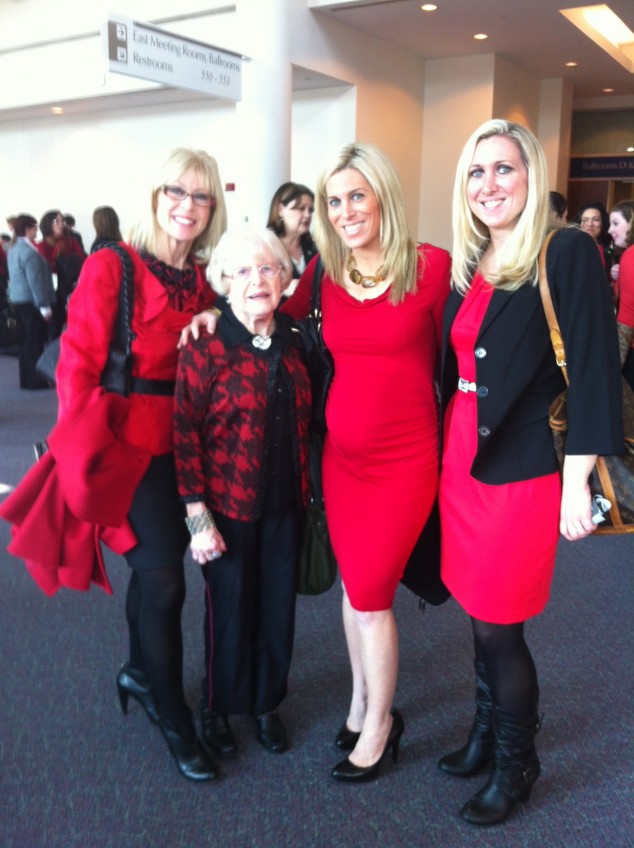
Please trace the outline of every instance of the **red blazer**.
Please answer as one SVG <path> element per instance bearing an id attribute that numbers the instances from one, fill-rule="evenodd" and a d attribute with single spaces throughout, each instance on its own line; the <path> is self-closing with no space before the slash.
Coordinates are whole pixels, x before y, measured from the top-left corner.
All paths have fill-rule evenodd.
<path id="1" fill-rule="evenodd" d="M 130 401 L 120 395 L 108 393 L 100 388 L 85 392 L 70 414 L 57 424 L 48 436 L 49 451 L 28 472 L 17 487 L 0 505 L 0 516 L 12 524 L 12 539 L 7 551 L 25 560 L 26 567 L 37 584 L 49 596 L 62 586 L 78 590 L 88 590 L 92 581 L 108 593 L 112 592 L 106 573 L 100 544 L 101 540 L 117 553 L 124 553 L 136 544 L 136 538 L 126 518 L 136 488 L 148 467 L 151 457 L 150 452 L 127 444 L 119 438 L 120 425 L 125 418 Z"/>
<path id="2" fill-rule="evenodd" d="M 59 399 L 59 419 L 63 419 L 82 392 L 99 385 L 107 354 L 117 311 L 121 276 L 121 265 L 118 255 L 106 249 L 92 254 L 84 263 L 77 287 L 70 298 L 68 310 L 68 327 L 61 337 L 61 354 L 56 376 Z M 181 330 L 189 323 L 193 315 L 213 305 L 216 296 L 205 279 L 203 268 L 197 266 L 196 288 L 185 297 L 185 304 L 182 311 L 170 307 L 166 290 L 131 247 L 127 246 L 133 260 L 135 289 L 132 329 L 135 335 L 132 347 L 133 359 L 132 376 L 160 380 L 175 380 L 178 358 L 177 344 Z M 172 425 L 173 397 L 132 394 L 129 400 L 129 409 L 121 431 L 123 441 L 148 449 L 154 456 L 173 450 Z"/>

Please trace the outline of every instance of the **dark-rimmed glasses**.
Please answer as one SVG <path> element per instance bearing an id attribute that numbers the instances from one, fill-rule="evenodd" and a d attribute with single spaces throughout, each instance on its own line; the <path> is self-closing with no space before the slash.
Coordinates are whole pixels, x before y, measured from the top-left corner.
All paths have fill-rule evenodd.
<path id="1" fill-rule="evenodd" d="M 183 202 L 190 196 L 194 204 L 198 206 L 205 207 L 215 206 L 216 199 L 211 195 L 201 191 L 197 191 L 190 193 L 180 186 L 176 185 L 163 185 L 160 190 L 171 199 L 179 202 Z"/>

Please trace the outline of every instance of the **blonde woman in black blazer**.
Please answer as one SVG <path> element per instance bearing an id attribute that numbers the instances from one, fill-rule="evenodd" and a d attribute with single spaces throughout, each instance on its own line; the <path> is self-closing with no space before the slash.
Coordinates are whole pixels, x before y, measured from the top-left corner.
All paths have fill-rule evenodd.
<path id="1" fill-rule="evenodd" d="M 454 191 L 453 290 L 446 305 L 441 379 L 444 440 L 440 492 L 442 531 L 442 579 L 471 618 L 474 635 L 477 715 L 465 747 L 439 760 L 443 772 L 468 777 L 490 766 L 488 782 L 462 809 L 461 817 L 472 824 L 493 824 L 505 820 L 517 800 L 527 800 L 541 769 L 533 741 L 538 728 L 538 682 L 534 663 L 524 637 L 524 621 L 542 611 L 548 599 L 559 533 L 571 540 L 583 538 L 593 531 L 588 478 L 597 455 L 623 452 L 623 438 L 618 348 L 614 316 L 601 262 L 592 239 L 577 229 L 560 229 L 549 243 L 546 265 L 553 299 L 566 344 L 569 376 L 569 423 L 563 479 L 559 475 L 548 422 L 548 406 L 565 384 L 555 363 L 537 282 L 538 254 L 550 225 L 546 161 L 541 147 L 529 129 L 506 121 L 494 120 L 483 124 L 468 140 L 459 160 Z"/>

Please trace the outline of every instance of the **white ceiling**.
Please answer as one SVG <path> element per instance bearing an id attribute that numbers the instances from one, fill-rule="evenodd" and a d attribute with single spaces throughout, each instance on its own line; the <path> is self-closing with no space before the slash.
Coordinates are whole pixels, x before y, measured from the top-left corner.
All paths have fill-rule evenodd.
<path id="1" fill-rule="evenodd" d="M 316 15 L 327 15 L 341 23 L 411 51 L 425 59 L 445 58 L 495 53 L 544 79 L 562 77 L 573 82 L 575 103 L 579 107 L 579 100 L 591 101 L 591 108 L 634 108 L 634 76 L 574 27 L 558 10 L 584 4 L 584 0 L 435 0 L 438 10 L 426 14 L 420 10 L 421 0 L 308 0 L 308 5 Z M 168 88 L 159 87 L 132 94 L 97 97 L 64 104 L 66 114 L 154 104 L 158 105 L 206 99 L 204 95 Z M 293 88 L 297 90 L 342 85 L 341 81 L 297 66 L 293 74 Z M 51 116 L 49 106 L 42 105 L 4 111 L 4 119 L 25 119 Z M 634 31 L 634 0 L 606 0 L 612 10 Z M 489 37 L 484 41 L 474 41 L 473 34 L 485 31 Z M 572 70 L 564 66 L 566 61 L 578 61 L 578 67 Z M 602 89 L 608 87 L 615 89 L 613 94 L 603 94 Z M 382 60 L 377 51 L 377 64 Z"/>
<path id="2" fill-rule="evenodd" d="M 575 100 L 582 98 L 607 98 L 634 97 L 634 75 L 592 42 L 560 13 L 558 9 L 598 3 L 603 0 L 444 0 L 435 0 L 437 11 L 424 13 L 419 9 L 423 0 L 349 0 L 345 2 L 329 2 L 320 0 L 319 8 L 313 7 L 316 14 L 325 14 L 342 23 L 412 51 L 426 59 L 446 58 L 495 53 L 531 72 L 541 79 L 562 77 L 573 82 Z M 634 32 L 634 0 L 604 0 L 630 29 Z M 474 34 L 485 32 L 489 37 L 484 41 L 474 41 Z M 578 67 L 572 70 L 564 66 L 565 61 L 577 61 Z M 614 94 L 608 95 L 601 93 L 605 87 L 614 88 Z"/>

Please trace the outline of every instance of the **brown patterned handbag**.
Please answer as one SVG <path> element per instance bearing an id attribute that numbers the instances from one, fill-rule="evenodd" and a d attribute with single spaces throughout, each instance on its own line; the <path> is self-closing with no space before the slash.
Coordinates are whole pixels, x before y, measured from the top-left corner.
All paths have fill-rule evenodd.
<path id="1" fill-rule="evenodd" d="M 634 391 L 623 378 L 623 410 L 625 441 L 625 452 L 621 455 L 599 456 L 590 477 L 589 482 L 594 504 L 601 504 L 601 499 L 607 500 L 611 506 L 603 515 L 604 520 L 598 524 L 593 535 L 634 533 Z M 557 364 L 561 369 L 567 385 L 568 381 L 564 343 L 553 305 L 546 273 L 546 249 L 554 231 L 546 239 L 540 253 L 539 264 L 539 280 L 540 292 L 550 332 L 551 341 Z M 567 412 L 567 388 L 550 404 L 549 421 L 556 453 L 561 468 L 563 468 L 568 417 Z"/>

